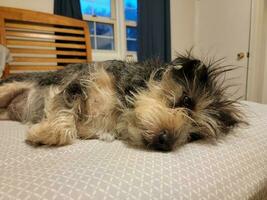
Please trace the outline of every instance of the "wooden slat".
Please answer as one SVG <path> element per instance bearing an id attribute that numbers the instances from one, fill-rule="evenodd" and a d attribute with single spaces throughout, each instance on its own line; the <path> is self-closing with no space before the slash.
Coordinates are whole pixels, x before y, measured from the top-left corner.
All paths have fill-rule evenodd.
<path id="1" fill-rule="evenodd" d="M 13 57 L 13 62 L 46 62 L 48 63 L 52 62 L 67 63 L 85 63 L 88 61 L 85 59 L 71 59 L 65 58 L 67 59 L 63 58 L 62 59 L 60 58 L 53 58 L 37 57 Z"/>
<path id="2" fill-rule="evenodd" d="M 8 7 L 0 7 L 0 11 L 6 19 L 11 19 L 16 21 L 21 20 L 34 23 L 43 24 L 59 25 L 63 25 L 73 27 L 83 27 L 86 22 L 79 20 L 67 17 L 45 13 L 28 10 L 12 8 Z"/>
<path id="3" fill-rule="evenodd" d="M 80 56 L 85 56 L 87 55 L 86 52 L 72 51 L 64 51 L 54 50 L 38 49 L 32 49 L 16 48 L 10 48 L 10 52 L 13 53 L 31 54 L 39 54 L 56 55 L 63 55 Z"/>
<path id="4" fill-rule="evenodd" d="M 13 23 L 7 22 L 9 23 L 5 23 L 5 27 L 8 28 L 14 28 L 30 30 L 43 31 L 49 31 L 54 32 L 67 33 L 78 34 L 82 35 L 85 33 L 81 30 L 72 29 L 62 28 L 58 28 L 49 26 L 37 25 L 22 24 L 17 23 Z"/>
<path id="5" fill-rule="evenodd" d="M 67 48 L 82 49 L 86 49 L 86 47 L 85 45 L 73 44 L 58 43 L 48 42 L 43 42 L 27 41 L 13 40 L 9 39 L 8 41 L 7 39 L 7 45 L 11 45 L 26 46 L 31 46 L 48 47 L 62 47 Z"/>
<path id="6" fill-rule="evenodd" d="M 0 44 L 1 44 L 5 46 L 6 46 L 6 38 L 4 25 L 5 23 L 3 16 L 2 18 L 0 14 Z M 9 75 L 9 67 L 6 63 L 3 73 L 3 77 L 5 77 Z"/>
<path id="7" fill-rule="evenodd" d="M 86 24 L 84 28 L 85 35 L 86 41 L 86 48 L 87 58 L 88 62 L 91 62 L 92 60 L 92 51 L 91 47 L 90 34 L 88 24 Z"/>
<path id="8" fill-rule="evenodd" d="M 6 35 L 8 36 L 12 36 L 28 38 L 32 38 L 49 39 L 65 40 L 68 41 L 85 41 L 85 38 L 81 37 L 64 36 L 55 35 L 47 34 L 32 33 L 20 32 L 10 31 L 6 31 Z"/>
<path id="9" fill-rule="evenodd" d="M 23 70 L 27 71 L 31 71 L 46 70 L 57 70 L 65 68 L 62 66 L 41 66 L 25 65 L 10 65 L 10 70 L 16 71 L 18 70 L 23 71 Z"/>

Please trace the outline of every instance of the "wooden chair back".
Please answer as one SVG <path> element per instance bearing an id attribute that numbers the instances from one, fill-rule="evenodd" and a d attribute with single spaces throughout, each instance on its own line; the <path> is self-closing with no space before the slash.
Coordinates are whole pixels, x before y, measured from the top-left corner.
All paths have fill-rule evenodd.
<path id="1" fill-rule="evenodd" d="M 0 44 L 8 47 L 13 58 L 10 64 L 6 65 L 4 75 L 6 76 L 11 73 L 16 73 L 34 71 L 42 71 L 62 69 L 66 64 L 75 63 L 84 63 L 92 61 L 91 52 L 90 38 L 88 26 L 86 22 L 66 17 L 34 11 L 5 7 L 0 7 Z"/>

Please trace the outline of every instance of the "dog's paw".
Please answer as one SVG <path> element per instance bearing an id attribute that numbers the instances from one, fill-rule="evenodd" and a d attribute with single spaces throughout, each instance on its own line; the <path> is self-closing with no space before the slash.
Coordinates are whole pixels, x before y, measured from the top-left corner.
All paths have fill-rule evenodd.
<path id="1" fill-rule="evenodd" d="M 64 130 L 63 128 L 61 129 L 56 129 L 50 126 L 50 124 L 46 122 L 42 122 L 42 123 L 34 125 L 28 130 L 28 133 L 26 139 L 26 143 L 27 143 L 34 146 L 44 145 L 53 146 L 60 146 L 67 145 L 73 143 L 74 139 L 76 138 L 76 134 L 75 130 L 69 129 Z"/>
<path id="2" fill-rule="evenodd" d="M 107 142 L 111 142 L 115 140 L 115 136 L 113 134 L 109 133 L 103 133 L 99 134 L 99 138 L 98 136 L 99 139 Z"/>
<path id="3" fill-rule="evenodd" d="M 49 131 L 45 131 L 45 129 L 39 124 L 35 124 L 37 125 L 34 125 L 28 130 L 27 135 L 25 141 L 28 144 L 32 146 L 49 145 L 53 145 L 50 140 L 48 144 L 49 133 L 50 135 Z"/>
<path id="4" fill-rule="evenodd" d="M 29 139 L 30 138 L 26 138 L 25 141 L 25 143 L 31 146 L 36 147 L 43 145 L 45 145 L 37 141 Z"/>
<path id="5" fill-rule="evenodd" d="M 28 132 L 25 140 L 26 144 L 36 147 L 38 146 L 45 145 L 45 142 L 40 138 L 36 135 L 30 130 Z"/>

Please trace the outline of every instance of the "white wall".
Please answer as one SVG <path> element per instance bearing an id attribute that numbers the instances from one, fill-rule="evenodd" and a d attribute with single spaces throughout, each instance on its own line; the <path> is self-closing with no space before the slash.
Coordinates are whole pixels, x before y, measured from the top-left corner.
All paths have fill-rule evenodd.
<path id="1" fill-rule="evenodd" d="M 1 0 L 0 2 L 0 6 L 12 7 L 17 8 L 25 9 L 37 11 L 49 13 L 53 13 L 54 0 Z"/>
<path id="2" fill-rule="evenodd" d="M 177 52 L 182 53 L 194 46 L 195 34 L 195 0 L 171 0 L 171 36 L 172 54 L 172 58 L 174 58 L 176 53 Z"/>

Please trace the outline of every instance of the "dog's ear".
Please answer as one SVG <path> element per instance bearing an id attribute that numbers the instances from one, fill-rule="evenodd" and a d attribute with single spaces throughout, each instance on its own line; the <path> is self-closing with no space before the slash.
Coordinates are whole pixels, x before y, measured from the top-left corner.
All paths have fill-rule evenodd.
<path id="1" fill-rule="evenodd" d="M 208 83 L 209 78 L 208 71 L 207 67 L 204 65 L 202 65 L 197 71 L 197 77 L 199 82 L 203 84 L 203 85 Z"/>
<path id="2" fill-rule="evenodd" d="M 172 63 L 173 66 L 174 64 L 173 70 L 174 71 L 172 71 L 175 78 L 176 79 L 186 79 L 190 80 L 195 76 L 195 72 L 197 68 L 201 63 L 201 61 L 196 59 L 182 58 L 176 58 Z"/>
<path id="3" fill-rule="evenodd" d="M 146 88 L 147 88 L 147 85 L 144 79 L 139 79 L 134 77 L 133 80 L 132 80 L 128 83 L 127 84 L 124 91 L 125 95 L 132 96 L 133 96 L 133 93 L 137 93 L 137 89 L 135 88 L 140 88 L 138 89 L 143 88 L 141 89 Z"/>
<path id="4" fill-rule="evenodd" d="M 86 94 L 84 86 L 82 86 L 78 81 L 74 81 L 72 82 L 66 86 L 66 87 L 63 91 L 63 98 L 65 103 L 68 107 L 72 107 L 75 100 L 77 100 L 79 98 L 84 99 L 86 98 Z"/>
<path id="5" fill-rule="evenodd" d="M 220 114 L 220 119 L 224 125 L 228 127 L 237 125 L 238 123 L 238 119 L 236 119 L 236 118 L 232 112 L 221 111 Z"/>
<path id="6" fill-rule="evenodd" d="M 241 123 L 245 123 L 242 118 L 242 113 L 236 107 L 234 110 L 230 109 L 227 109 L 227 105 L 225 110 L 225 108 L 221 108 L 218 110 L 218 114 L 216 118 L 219 120 L 219 124 L 221 124 L 220 128 L 224 133 L 228 133 L 231 129 L 237 126 Z"/>

